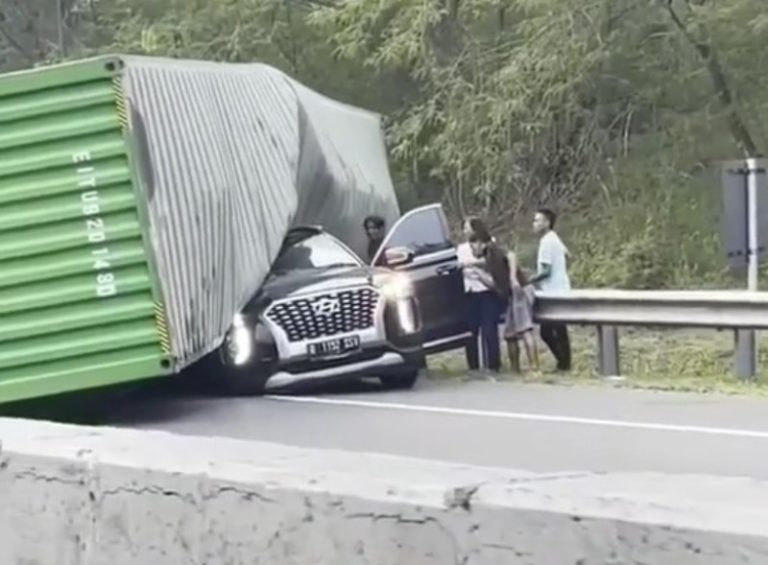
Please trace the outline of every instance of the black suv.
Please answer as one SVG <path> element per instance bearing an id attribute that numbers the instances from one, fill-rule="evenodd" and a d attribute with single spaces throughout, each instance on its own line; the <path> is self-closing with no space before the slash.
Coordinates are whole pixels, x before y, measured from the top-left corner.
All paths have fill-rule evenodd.
<path id="1" fill-rule="evenodd" d="M 298 227 L 289 233 L 268 277 L 259 292 L 236 317 L 216 356 L 221 369 L 216 376 L 232 394 L 261 394 L 267 386 L 282 386 L 309 380 L 349 378 L 364 376 L 378 376 L 386 387 L 410 388 L 417 380 L 425 355 L 463 346 L 469 336 L 464 320 L 464 292 L 462 275 L 443 210 L 436 204 L 414 210 L 404 215 L 388 233 L 372 265 L 368 265 L 343 243 L 319 227 Z"/>

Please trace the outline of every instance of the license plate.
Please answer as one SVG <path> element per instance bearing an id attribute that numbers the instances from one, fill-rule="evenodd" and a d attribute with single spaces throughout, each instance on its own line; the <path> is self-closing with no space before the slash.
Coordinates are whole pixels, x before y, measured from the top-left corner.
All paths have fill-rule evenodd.
<path id="1" fill-rule="evenodd" d="M 308 353 L 311 358 L 333 357 L 347 354 L 355 351 L 360 348 L 360 340 L 359 336 L 350 336 L 339 338 L 308 344 Z"/>

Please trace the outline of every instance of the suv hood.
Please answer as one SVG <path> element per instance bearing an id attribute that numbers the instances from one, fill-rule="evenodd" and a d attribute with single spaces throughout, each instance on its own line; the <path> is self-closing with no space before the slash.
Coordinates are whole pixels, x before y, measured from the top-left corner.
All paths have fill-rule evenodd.
<path id="1" fill-rule="evenodd" d="M 392 272 L 385 269 L 364 266 L 362 267 L 345 267 L 326 269 L 313 269 L 292 271 L 284 274 L 274 274 L 270 276 L 262 287 L 261 297 L 270 301 L 303 294 L 322 292 L 328 290 L 335 290 L 346 287 L 369 285 L 373 283 L 374 276 L 378 274 L 385 275 Z"/>

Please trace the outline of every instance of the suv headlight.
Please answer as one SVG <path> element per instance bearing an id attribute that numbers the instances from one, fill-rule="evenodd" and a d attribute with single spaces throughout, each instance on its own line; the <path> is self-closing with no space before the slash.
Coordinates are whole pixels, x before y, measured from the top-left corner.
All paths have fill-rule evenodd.
<path id="1" fill-rule="evenodd" d="M 247 363 L 253 354 L 253 338 L 251 332 L 247 326 L 242 315 L 239 313 L 234 316 L 232 326 L 225 339 L 227 349 L 227 353 L 231 360 L 238 366 Z"/>
<path id="2" fill-rule="evenodd" d="M 393 308 L 393 313 L 401 334 L 412 334 L 419 330 L 419 323 L 416 309 L 415 298 L 415 292 L 412 281 L 407 275 L 400 273 L 396 273 L 383 276 L 377 281 L 377 286 L 381 294 L 385 299 Z"/>
<path id="3" fill-rule="evenodd" d="M 382 295 L 391 300 L 395 300 L 413 297 L 413 286 L 410 279 L 407 275 L 399 274 L 389 276 L 381 281 L 380 290 Z"/>

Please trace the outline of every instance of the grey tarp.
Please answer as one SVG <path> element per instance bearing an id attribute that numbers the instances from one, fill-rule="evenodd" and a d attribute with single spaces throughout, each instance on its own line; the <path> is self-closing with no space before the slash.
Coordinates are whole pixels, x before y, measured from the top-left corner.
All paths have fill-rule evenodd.
<path id="1" fill-rule="evenodd" d="M 180 369 L 217 347 L 236 313 L 261 286 L 288 230 L 298 224 L 321 224 L 364 256 L 366 242 L 361 220 L 369 213 L 381 214 L 390 224 L 400 215 L 389 172 L 379 116 L 326 98 L 294 81 L 276 69 L 260 64 L 227 64 L 125 56 L 123 87 L 130 108 L 131 126 L 138 142 L 144 189 L 149 203 L 150 233 L 171 330 L 173 353 Z"/>

